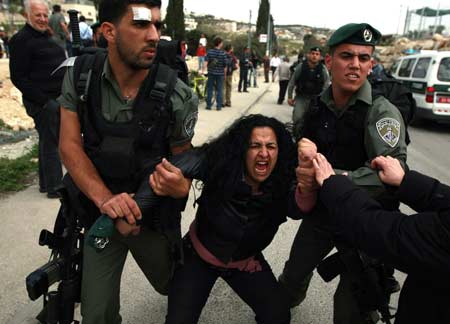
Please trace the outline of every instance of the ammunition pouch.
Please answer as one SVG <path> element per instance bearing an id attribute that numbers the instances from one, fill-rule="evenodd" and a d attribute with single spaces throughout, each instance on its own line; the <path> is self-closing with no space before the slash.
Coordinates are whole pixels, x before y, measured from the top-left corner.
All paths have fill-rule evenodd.
<path id="1" fill-rule="evenodd" d="M 95 165 L 101 175 L 113 179 L 127 179 L 134 175 L 136 171 L 135 139 L 131 137 L 125 137 L 105 136 L 100 144 L 95 163 Z"/>

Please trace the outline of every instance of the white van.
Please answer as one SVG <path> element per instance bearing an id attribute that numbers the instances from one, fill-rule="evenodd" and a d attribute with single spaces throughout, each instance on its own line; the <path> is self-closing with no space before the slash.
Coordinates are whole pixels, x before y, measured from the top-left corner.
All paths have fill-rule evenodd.
<path id="1" fill-rule="evenodd" d="M 392 74 L 396 79 L 400 80 L 410 88 L 416 101 L 418 109 L 416 116 L 419 118 L 429 119 L 437 121 L 445 121 L 450 122 L 450 51 L 421 51 L 419 54 L 415 54 L 402 57 L 396 60 L 390 70 Z"/>

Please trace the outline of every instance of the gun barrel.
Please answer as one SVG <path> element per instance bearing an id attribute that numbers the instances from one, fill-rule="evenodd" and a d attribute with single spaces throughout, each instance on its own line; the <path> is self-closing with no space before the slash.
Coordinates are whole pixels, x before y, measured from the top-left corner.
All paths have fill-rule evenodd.
<path id="1" fill-rule="evenodd" d="M 33 301 L 37 299 L 42 295 L 47 292 L 49 287 L 53 284 L 61 279 L 61 273 L 62 263 L 63 263 L 61 259 L 56 259 L 46 264 L 34 271 L 26 277 L 26 286 L 29 297 Z"/>
<path id="2" fill-rule="evenodd" d="M 81 39 L 79 27 L 78 15 L 78 11 L 72 9 L 67 11 L 69 15 L 70 24 L 72 33 L 72 47 L 74 55 L 74 57 L 78 55 L 81 49 Z"/>

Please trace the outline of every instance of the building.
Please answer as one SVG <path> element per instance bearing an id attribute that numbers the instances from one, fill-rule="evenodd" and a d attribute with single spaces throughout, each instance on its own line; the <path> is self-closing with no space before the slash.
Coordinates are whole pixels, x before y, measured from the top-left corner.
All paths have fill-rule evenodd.
<path id="1" fill-rule="evenodd" d="M 67 13 L 68 10 L 77 10 L 79 13 L 79 15 L 83 15 L 86 19 L 87 24 L 91 24 L 97 21 L 97 13 L 95 8 L 92 2 L 91 1 L 75 0 L 69 0 L 62 3 L 61 4 L 62 12 L 68 21 L 69 21 L 69 17 Z"/>
<path id="2" fill-rule="evenodd" d="M 194 30 L 197 29 L 198 24 L 195 18 L 185 14 L 185 30 L 188 31 Z"/>

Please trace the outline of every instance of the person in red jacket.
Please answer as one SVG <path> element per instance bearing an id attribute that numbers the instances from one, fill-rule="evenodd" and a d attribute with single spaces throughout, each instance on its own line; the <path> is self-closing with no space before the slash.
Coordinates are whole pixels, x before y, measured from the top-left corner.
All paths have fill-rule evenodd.
<path id="1" fill-rule="evenodd" d="M 196 53 L 196 55 L 198 59 L 198 69 L 199 73 L 204 73 L 204 65 L 206 53 L 206 47 L 201 44 L 199 44 Z"/>

